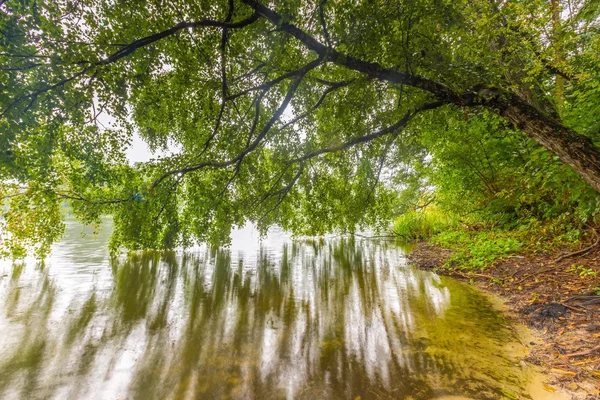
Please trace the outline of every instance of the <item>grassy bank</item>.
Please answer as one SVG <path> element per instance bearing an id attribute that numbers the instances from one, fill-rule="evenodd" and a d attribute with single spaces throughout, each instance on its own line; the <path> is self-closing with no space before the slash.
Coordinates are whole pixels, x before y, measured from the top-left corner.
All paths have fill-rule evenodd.
<path id="1" fill-rule="evenodd" d="M 566 252 L 576 249 L 594 240 L 593 230 L 559 219 L 541 221 L 533 219 L 516 221 L 509 225 L 504 225 L 479 219 L 467 219 L 458 217 L 432 207 L 420 212 L 409 212 L 394 220 L 393 233 L 406 241 L 425 240 L 432 245 L 452 250 L 452 253 L 444 266 L 467 270 L 483 270 L 501 259 L 526 253 L 540 253 L 549 254 L 560 250 Z"/>
<path id="2" fill-rule="evenodd" d="M 574 251 L 587 248 L 598 240 L 592 228 L 577 225 L 567 219 L 529 220 L 518 220 L 510 225 L 502 225 L 474 219 L 466 220 L 445 215 L 434 209 L 423 212 L 406 214 L 395 221 L 394 233 L 406 240 L 417 240 L 418 244 L 409 255 L 410 262 L 418 268 L 435 271 L 470 283 L 481 289 L 498 295 L 506 305 L 506 317 L 516 323 L 522 323 L 534 328 L 540 337 L 525 344 L 529 353 L 523 361 L 537 365 L 548 373 L 548 383 L 543 387 L 550 392 L 558 388 L 568 389 L 577 394 L 579 399 L 596 398 L 600 395 L 600 347 L 598 343 L 600 328 L 597 317 L 600 312 L 600 247 L 595 245 L 587 252 Z"/>

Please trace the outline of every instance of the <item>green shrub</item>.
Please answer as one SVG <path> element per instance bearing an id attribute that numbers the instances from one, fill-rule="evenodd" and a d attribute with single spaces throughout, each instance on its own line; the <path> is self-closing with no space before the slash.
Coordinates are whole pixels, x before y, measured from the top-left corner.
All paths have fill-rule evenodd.
<path id="1" fill-rule="evenodd" d="M 416 240 L 429 238 L 443 231 L 451 229 L 458 225 L 457 219 L 452 215 L 445 213 L 433 208 L 429 208 L 421 212 L 411 211 L 404 214 L 395 220 L 393 228 L 393 233 L 404 240 Z"/>
<path id="2" fill-rule="evenodd" d="M 436 245 L 452 249 L 454 252 L 448 261 L 449 264 L 462 269 L 483 269 L 491 265 L 497 260 L 512 254 L 518 253 L 524 246 L 524 242 L 520 238 L 520 232 L 508 231 L 493 231 L 471 232 L 464 231 L 444 232 L 432 238 L 432 243 Z"/>

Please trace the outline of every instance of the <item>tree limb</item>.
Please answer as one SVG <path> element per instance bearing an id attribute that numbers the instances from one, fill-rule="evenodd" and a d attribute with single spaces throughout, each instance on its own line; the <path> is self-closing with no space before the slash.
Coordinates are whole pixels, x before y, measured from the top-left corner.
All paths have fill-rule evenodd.
<path id="1" fill-rule="evenodd" d="M 169 176 L 176 174 L 184 174 L 209 167 L 218 168 L 226 167 L 234 164 L 251 152 L 257 147 L 264 138 L 275 123 L 280 118 L 292 99 L 305 74 L 322 64 L 322 58 L 318 58 L 303 67 L 301 72 L 290 86 L 284 99 L 274 114 L 265 125 L 254 140 L 242 151 L 236 156 L 228 160 L 222 161 L 208 161 L 178 169 L 172 170 L 167 172 L 160 177 L 151 185 L 151 189 L 153 189 Z"/>
<path id="2" fill-rule="evenodd" d="M 326 26 L 326 23 L 323 9 L 325 4 L 328 0 L 321 0 L 318 7 L 319 11 L 319 17 L 325 40 L 327 46 L 331 48 L 332 46 L 330 36 Z"/>
<path id="3" fill-rule="evenodd" d="M 597 228 L 593 228 L 592 231 L 594 233 L 595 239 L 594 243 L 593 243 L 589 246 L 583 249 L 563 255 L 559 257 L 555 260 L 554 261 L 555 264 L 567 258 L 569 258 L 588 253 L 588 252 L 592 250 L 600 245 L 600 236 L 598 232 Z"/>
<path id="4" fill-rule="evenodd" d="M 306 111 L 285 124 L 278 130 L 282 131 L 286 128 L 296 123 L 300 120 L 305 118 L 317 109 L 324 101 L 328 94 L 343 87 L 350 85 L 354 80 L 349 80 L 345 81 L 337 82 L 332 82 L 330 87 L 324 91 L 322 95 L 312 107 Z"/>
<path id="5" fill-rule="evenodd" d="M 445 85 L 422 76 L 414 75 L 384 67 L 377 63 L 364 61 L 349 55 L 340 52 L 319 42 L 313 37 L 297 27 L 289 23 L 278 13 L 254 0 L 241 0 L 246 4 L 251 7 L 261 16 L 265 18 L 275 25 L 282 31 L 289 33 L 311 50 L 323 57 L 327 57 L 327 60 L 350 69 L 394 83 L 401 83 L 428 91 L 440 99 L 452 99 L 459 102 L 459 97 L 455 94 Z"/>
<path id="6" fill-rule="evenodd" d="M 411 117 L 422 111 L 434 109 L 446 104 L 445 102 L 437 101 L 407 111 L 401 119 L 396 123 L 386 128 L 380 130 L 374 133 L 350 140 L 340 145 L 322 149 L 312 152 L 287 162 L 284 170 L 285 171 L 289 165 L 296 163 L 300 165 L 299 170 L 287 186 L 275 192 L 266 194 L 261 201 L 274 196 L 279 196 L 278 202 L 262 216 L 260 220 L 262 220 L 269 214 L 275 210 L 283 201 L 293 186 L 300 177 L 304 169 L 304 162 L 323 154 L 345 150 L 358 144 L 374 140 L 392 133 L 396 137 L 399 130 L 407 125 Z M 393 141 L 393 137 L 386 145 L 386 148 L 381 157 L 381 163 L 378 170 L 377 181 L 382 169 L 385 156 Z M 369 202 L 374 186 L 367 198 Z M 280 180 L 284 173 L 277 179 Z"/>
<path id="7" fill-rule="evenodd" d="M 424 105 L 415 109 L 408 110 L 400 120 L 394 124 L 371 134 L 358 137 L 350 140 L 339 145 L 320 149 L 288 161 L 289 164 L 297 163 L 305 161 L 326 153 L 338 152 L 352 147 L 358 144 L 368 142 L 373 140 L 393 133 L 407 125 L 411 117 L 422 111 L 434 109 L 449 103 L 442 101 L 435 101 Z"/>
<path id="8" fill-rule="evenodd" d="M 369 204 L 372 196 L 377 186 L 380 181 L 380 176 L 384 166 L 387 155 L 392 144 L 398 135 L 399 131 L 396 131 L 393 136 L 391 136 L 388 142 L 387 142 L 379 160 L 379 164 L 374 184 L 371 187 L 369 191 L 365 200 L 365 204 Z"/>
<path id="9" fill-rule="evenodd" d="M 299 162 L 299 168 L 297 172 L 288 185 L 281 189 L 275 192 L 264 197 L 263 200 L 273 196 L 278 196 L 278 200 L 276 204 L 271 208 L 265 212 L 261 218 L 260 217 L 259 223 L 265 218 L 272 212 L 278 208 L 279 206 L 287 196 L 287 195 L 291 189 L 295 184 L 302 174 L 304 170 L 304 162 Z"/>
<path id="10" fill-rule="evenodd" d="M 55 83 L 29 93 L 18 97 L 7 106 L 0 114 L 0 119 L 2 119 L 10 109 L 26 99 L 32 99 L 26 109 L 30 107 L 40 95 L 56 88 L 64 85 L 84 75 L 94 68 L 114 63 L 123 58 L 133 53 L 138 49 L 149 45 L 160 40 L 173 35 L 181 30 L 190 28 L 207 27 L 216 27 L 226 29 L 233 29 L 242 28 L 249 25 L 258 20 L 259 14 L 255 13 L 243 20 L 234 23 L 211 20 L 202 20 L 190 22 L 182 22 L 166 30 L 134 41 L 103 59 L 92 63 L 78 72 L 71 76 L 63 79 Z"/>
<path id="11" fill-rule="evenodd" d="M 252 87 L 227 97 L 226 101 L 234 100 L 249 93 L 253 91 L 262 90 L 267 90 L 284 80 L 302 74 L 305 69 L 307 68 L 308 64 L 295 70 L 285 73 L 278 77 L 270 81 L 264 83 L 260 85 Z"/>
<path id="12" fill-rule="evenodd" d="M 221 68 L 222 90 L 222 96 L 220 110 L 212 133 L 205 143 L 201 154 L 203 154 L 208 148 L 212 139 L 217 135 L 226 106 L 226 99 L 228 94 L 228 90 L 226 68 L 226 50 L 228 38 L 227 27 L 222 28 L 221 51 Z M 229 23 L 233 15 L 234 7 L 233 0 L 229 0 L 229 6 L 227 15 L 224 22 Z"/>

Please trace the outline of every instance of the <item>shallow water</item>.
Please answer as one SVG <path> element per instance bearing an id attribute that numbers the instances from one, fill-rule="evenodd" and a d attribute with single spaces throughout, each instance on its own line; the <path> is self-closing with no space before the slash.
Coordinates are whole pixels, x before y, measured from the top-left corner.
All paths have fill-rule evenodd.
<path id="1" fill-rule="evenodd" d="M 464 284 L 407 266 L 403 249 L 392 241 L 343 238 L 292 241 L 282 232 L 273 231 L 262 243 L 250 228 L 236 234 L 230 249 L 196 249 L 185 252 L 148 252 L 111 261 L 106 250 L 108 228 L 94 238 L 88 229 L 71 222 L 64 238 L 44 265 L 29 262 L 18 265 L 0 263 L 0 398 L 47 399 L 293 399 L 406 399 L 463 398 L 485 399 L 525 397 L 529 377 L 517 363 L 513 333 L 485 297 Z"/>

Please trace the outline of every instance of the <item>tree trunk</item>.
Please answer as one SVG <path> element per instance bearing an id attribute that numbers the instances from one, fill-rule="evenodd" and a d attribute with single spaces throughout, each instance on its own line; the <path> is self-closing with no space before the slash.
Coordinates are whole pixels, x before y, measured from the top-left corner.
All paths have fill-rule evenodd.
<path id="1" fill-rule="evenodd" d="M 570 166 L 600 193 L 600 148 L 594 145 L 591 139 L 564 126 L 559 122 L 545 116 L 532 106 L 527 103 L 516 95 L 512 95 L 509 100 L 496 100 L 491 102 L 495 112 L 514 124 L 531 138 L 559 157 L 564 162 Z"/>

